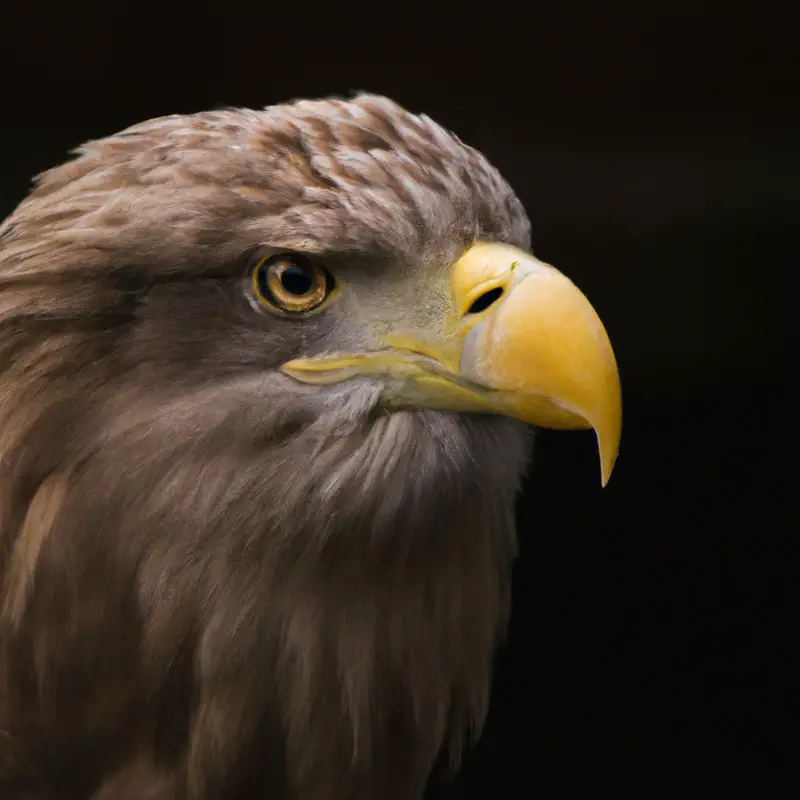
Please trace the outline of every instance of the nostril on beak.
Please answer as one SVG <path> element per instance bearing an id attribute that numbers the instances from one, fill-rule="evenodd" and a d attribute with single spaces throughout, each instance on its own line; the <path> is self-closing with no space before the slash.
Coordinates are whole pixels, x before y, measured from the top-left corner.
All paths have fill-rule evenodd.
<path id="1" fill-rule="evenodd" d="M 477 314 L 487 309 L 501 297 L 504 291 L 503 287 L 495 287 L 476 298 L 470 306 L 466 313 L 469 314 Z"/>

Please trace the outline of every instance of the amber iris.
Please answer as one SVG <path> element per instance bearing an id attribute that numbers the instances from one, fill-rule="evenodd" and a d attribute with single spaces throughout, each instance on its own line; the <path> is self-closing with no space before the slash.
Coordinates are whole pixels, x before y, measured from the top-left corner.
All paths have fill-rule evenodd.
<path id="1" fill-rule="evenodd" d="M 302 313 L 311 311 L 321 305 L 332 289 L 332 282 L 329 275 L 324 268 L 304 256 L 293 254 L 281 254 L 264 259 L 255 266 L 252 275 L 252 287 L 254 295 L 261 304 L 286 313 Z"/>

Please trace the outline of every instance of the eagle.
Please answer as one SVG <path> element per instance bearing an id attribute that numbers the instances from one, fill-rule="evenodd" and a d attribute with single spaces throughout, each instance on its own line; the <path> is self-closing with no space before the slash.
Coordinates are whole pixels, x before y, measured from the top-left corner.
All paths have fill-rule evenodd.
<path id="1" fill-rule="evenodd" d="M 595 430 L 604 485 L 614 466 L 621 434 L 621 382 L 608 334 L 588 300 L 568 277 L 531 255 L 529 219 L 511 187 L 483 155 L 437 123 L 382 96 L 362 93 L 343 99 L 299 100 L 256 110 L 233 108 L 153 119 L 81 146 L 69 161 L 39 175 L 31 191 L 0 227 L 0 797 L 10 800 L 419 800 L 440 758 L 454 764 L 480 733 L 488 702 L 493 662 L 509 615 L 511 571 L 516 551 L 514 503 L 529 458 L 533 426 Z"/>

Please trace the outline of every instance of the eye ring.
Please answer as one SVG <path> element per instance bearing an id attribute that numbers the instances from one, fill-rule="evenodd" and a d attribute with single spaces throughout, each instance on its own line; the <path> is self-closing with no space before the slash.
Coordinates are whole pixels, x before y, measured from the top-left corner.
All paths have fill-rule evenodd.
<path id="1" fill-rule="evenodd" d="M 294 253 L 281 253 L 261 259 L 251 271 L 251 285 L 253 296 L 260 305 L 287 314 L 301 314 L 310 312 L 320 307 L 331 293 L 334 287 L 333 279 L 329 272 L 313 260 L 303 255 Z"/>

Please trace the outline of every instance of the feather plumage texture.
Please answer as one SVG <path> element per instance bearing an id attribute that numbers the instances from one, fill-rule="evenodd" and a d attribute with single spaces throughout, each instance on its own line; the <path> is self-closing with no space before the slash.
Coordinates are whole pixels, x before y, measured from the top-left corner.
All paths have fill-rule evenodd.
<path id="1" fill-rule="evenodd" d="M 256 797 L 338 800 L 417 799 L 443 747 L 456 759 L 468 737 L 479 730 L 486 710 L 492 656 L 507 617 L 514 544 L 513 503 L 528 449 L 526 428 L 510 420 L 428 412 L 384 413 L 376 406 L 381 386 L 363 379 L 331 390 L 302 387 L 276 371 L 288 358 L 363 345 L 368 336 L 346 306 L 295 324 L 257 313 L 242 300 L 242 274 L 253 254 L 267 247 L 317 252 L 400 314 L 422 313 L 402 304 L 401 282 L 422 280 L 431 264 L 445 264 L 478 237 L 528 247 L 529 225 L 515 194 L 483 157 L 425 117 L 414 116 L 383 97 L 361 96 L 353 100 L 304 101 L 259 111 L 228 110 L 153 120 L 80 148 L 77 159 L 45 174 L 0 230 L 0 794 L 4 799 L 233 800 Z"/>

